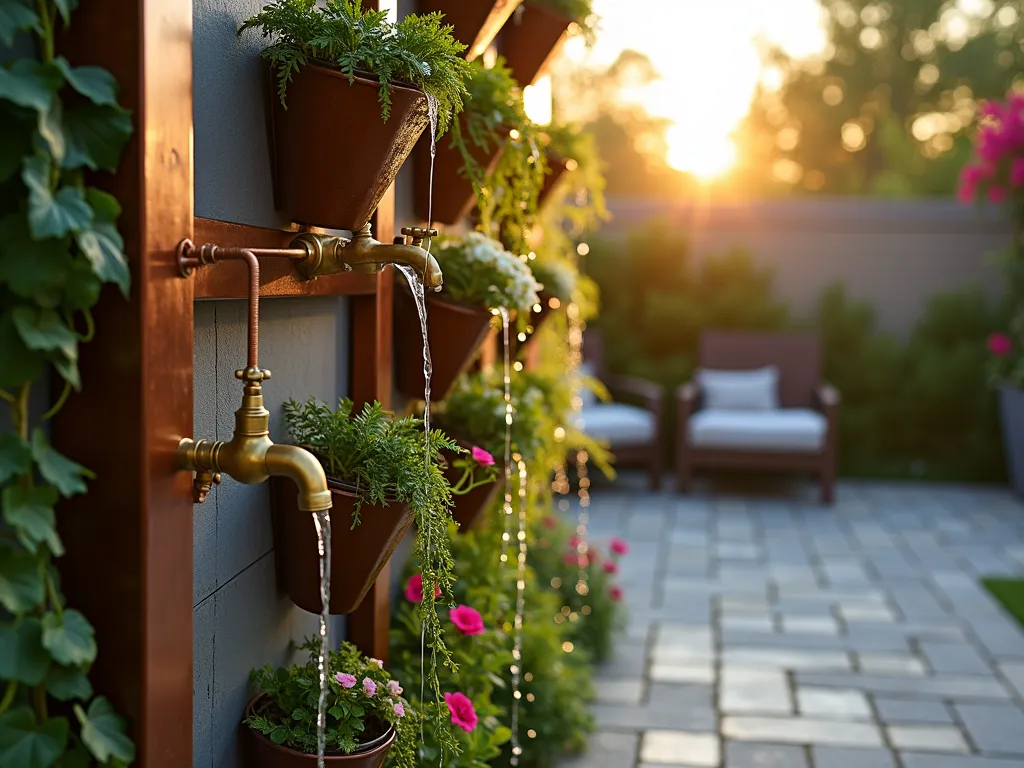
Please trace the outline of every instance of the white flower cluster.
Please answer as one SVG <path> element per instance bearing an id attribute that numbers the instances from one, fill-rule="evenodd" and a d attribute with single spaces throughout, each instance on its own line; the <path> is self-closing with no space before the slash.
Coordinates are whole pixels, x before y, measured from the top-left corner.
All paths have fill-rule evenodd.
<path id="1" fill-rule="evenodd" d="M 464 237 L 446 241 L 443 246 L 441 261 L 448 287 L 450 274 L 452 289 L 458 285 L 475 300 L 490 308 L 505 307 L 511 310 L 527 311 L 539 301 L 537 293 L 540 288 L 529 267 L 524 261 L 504 248 L 501 243 L 478 232 L 471 232 Z"/>

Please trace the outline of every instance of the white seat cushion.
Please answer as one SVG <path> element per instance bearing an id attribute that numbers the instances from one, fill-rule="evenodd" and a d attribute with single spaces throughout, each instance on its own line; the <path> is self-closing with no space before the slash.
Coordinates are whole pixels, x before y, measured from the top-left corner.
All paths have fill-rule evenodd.
<path id="1" fill-rule="evenodd" d="M 688 442 L 691 446 L 703 448 L 812 453 L 822 450 L 825 445 L 827 422 L 823 415 L 810 409 L 795 408 L 765 411 L 710 409 L 700 410 L 689 418 Z"/>
<path id="2" fill-rule="evenodd" d="M 778 408 L 778 387 L 779 371 L 774 365 L 757 369 L 745 370 L 728 370 L 698 369 L 694 377 L 700 388 L 704 407 L 709 409 L 771 411 Z"/>
<path id="3" fill-rule="evenodd" d="M 614 446 L 642 445 L 652 443 L 656 436 L 656 427 L 654 415 L 639 407 L 621 403 L 600 403 L 583 407 L 576 417 L 575 425 L 589 436 Z"/>

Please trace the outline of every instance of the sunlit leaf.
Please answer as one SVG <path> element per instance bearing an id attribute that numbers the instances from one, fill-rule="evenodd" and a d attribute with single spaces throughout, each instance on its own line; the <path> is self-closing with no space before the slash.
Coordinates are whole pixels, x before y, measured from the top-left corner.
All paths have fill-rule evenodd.
<path id="1" fill-rule="evenodd" d="M 113 757 L 125 763 L 133 762 L 135 754 L 135 746 L 125 734 L 124 720 L 119 716 L 106 698 L 101 696 L 92 701 L 86 713 L 78 704 L 73 708 L 81 724 L 81 734 L 82 740 L 94 757 L 103 764 Z"/>
<path id="2" fill-rule="evenodd" d="M 44 597 L 44 584 L 39 571 L 37 558 L 32 554 L 12 545 L 0 545 L 0 604 L 10 613 L 22 613 L 32 610 L 42 602 Z M 3 668 L 0 661 L 0 677 Z"/>
<path id="3" fill-rule="evenodd" d="M 30 59 L 17 59 L 8 67 L 0 67 L 0 98 L 14 103 L 20 106 L 31 108 L 41 112 L 49 110 L 54 96 L 61 87 L 63 80 L 61 73 L 55 67 Z"/>
<path id="4" fill-rule="evenodd" d="M 29 550 L 36 551 L 40 543 L 45 543 L 56 556 L 63 554 L 63 547 L 55 527 L 55 517 L 53 508 L 56 503 L 58 496 L 56 489 L 51 486 L 41 486 L 29 488 L 18 486 L 9 486 L 2 491 L 2 512 L 4 522 L 14 529 L 19 541 Z"/>
<path id="5" fill-rule="evenodd" d="M 42 644 L 42 622 L 33 616 L 22 619 L 19 624 L 0 624 L 0 678 L 17 681 L 29 685 L 38 685 L 43 681 L 52 662 L 51 657 Z M 1 761 L 0 765 L 7 765 Z"/>
<path id="6" fill-rule="evenodd" d="M 76 242 L 89 260 L 97 277 L 106 282 L 112 282 L 118 285 L 124 295 L 128 295 L 130 280 L 130 275 L 126 256 L 123 251 L 123 241 L 115 226 L 108 223 L 97 223 L 90 229 L 75 234 Z"/>
<path id="7" fill-rule="evenodd" d="M 33 457 L 43 477 L 50 483 L 57 487 L 61 494 L 66 497 L 79 493 L 85 493 L 86 487 L 83 478 L 94 478 L 93 473 L 81 465 L 63 456 L 51 446 L 44 431 L 37 427 L 32 433 L 31 446 Z"/>
<path id="8" fill-rule="evenodd" d="M 50 165 L 45 158 L 34 156 L 26 158 L 23 162 L 22 178 L 29 190 L 29 225 L 32 236 L 39 239 L 63 236 L 72 231 L 85 229 L 90 225 L 92 218 L 92 208 L 86 203 L 82 188 L 70 186 L 63 186 L 54 195 L 50 186 Z"/>
<path id="9" fill-rule="evenodd" d="M 70 665 L 88 664 L 95 660 L 97 650 L 93 627 L 81 613 L 72 609 L 66 609 L 59 615 L 55 612 L 49 612 L 43 618 L 43 645 L 58 663 Z"/>
<path id="10" fill-rule="evenodd" d="M 77 334 L 65 324 L 60 315 L 54 310 L 23 305 L 15 308 L 12 313 L 15 325 L 25 343 L 32 350 L 58 350 L 71 359 L 77 359 Z"/>
<path id="11" fill-rule="evenodd" d="M 37 128 L 39 133 L 46 145 L 55 164 L 60 165 L 64 162 L 67 151 L 68 141 L 65 134 L 63 122 L 63 106 L 60 98 L 53 98 L 49 109 L 39 112 Z"/>
<path id="12" fill-rule="evenodd" d="M 87 167 L 93 170 L 116 171 L 121 153 L 132 132 L 131 115 L 119 107 L 86 104 L 65 110 L 63 123 L 67 141 L 67 153 L 61 166 L 68 169 Z"/>
<path id="13" fill-rule="evenodd" d="M 95 104 L 99 105 L 116 106 L 117 102 L 118 86 L 116 80 L 111 73 L 101 67 L 91 66 L 72 67 L 64 57 L 57 57 L 53 62 L 74 90 L 87 98 Z"/>
<path id="14" fill-rule="evenodd" d="M 48 768 L 54 764 L 66 748 L 69 726 L 67 719 L 62 717 L 47 718 L 41 724 L 37 723 L 35 714 L 30 707 L 20 707 L 0 715 L 0 765 L 22 768 Z"/>

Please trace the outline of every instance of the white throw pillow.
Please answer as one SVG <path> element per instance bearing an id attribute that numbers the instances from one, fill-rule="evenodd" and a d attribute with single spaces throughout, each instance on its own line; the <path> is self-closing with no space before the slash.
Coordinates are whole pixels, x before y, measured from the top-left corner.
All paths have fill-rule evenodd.
<path id="1" fill-rule="evenodd" d="M 779 408 L 778 395 L 778 369 L 774 366 L 768 366 L 763 368 L 745 371 L 698 369 L 696 379 L 703 396 L 702 406 L 706 408 L 726 410 L 751 410 L 756 411 L 773 410 Z"/>

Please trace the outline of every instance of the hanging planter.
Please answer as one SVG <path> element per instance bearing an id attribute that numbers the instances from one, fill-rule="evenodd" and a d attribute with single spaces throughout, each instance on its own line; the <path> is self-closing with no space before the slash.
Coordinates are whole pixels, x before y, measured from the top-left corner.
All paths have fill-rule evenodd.
<path id="1" fill-rule="evenodd" d="M 317 66 L 307 66 L 294 76 L 288 88 L 287 109 L 276 96 L 271 96 L 272 165 L 276 208 L 285 211 L 295 222 L 327 228 L 356 230 L 366 223 L 429 123 L 426 98 L 422 92 L 410 88 L 391 85 L 391 114 L 387 121 L 380 122 L 378 101 L 379 81 L 357 76 L 351 83 L 344 73 Z M 314 125 L 331 126 L 331 132 L 344 140 L 311 140 L 310 131 Z"/>
<path id="2" fill-rule="evenodd" d="M 330 614 L 349 614 L 357 608 L 413 522 L 414 513 L 404 504 L 392 503 L 387 506 L 364 503 L 360 511 L 358 524 L 353 527 L 354 508 L 358 497 L 351 485 L 329 478 L 328 483 L 334 502 L 331 512 L 332 544 Z M 276 477 L 271 480 L 276 555 L 279 581 L 293 602 L 304 610 L 318 614 L 322 605 L 319 587 L 319 560 L 316 532 L 311 514 L 299 511 L 294 485 L 289 479 Z"/>
<path id="3" fill-rule="evenodd" d="M 464 493 L 453 493 L 453 518 L 459 525 L 459 533 L 465 533 L 473 527 L 482 513 L 490 508 L 500 489 L 502 480 L 496 471 L 488 473 L 487 467 L 492 465 L 482 464 L 469 476 L 467 486 L 471 489 Z M 452 452 L 447 451 L 443 454 L 448 464 L 444 474 L 450 485 L 455 489 L 460 482 L 465 482 L 466 468 L 456 465 L 456 461 L 476 461 L 473 451 L 482 451 L 469 441 L 457 440 L 460 446 L 470 454 L 461 457 Z M 492 461 L 494 457 L 490 453 L 485 451 L 484 456 Z"/>
<path id="4" fill-rule="evenodd" d="M 413 157 L 414 181 L 414 202 L 416 215 L 422 220 L 448 225 L 456 224 L 472 210 L 477 201 L 472 182 L 464 169 L 465 160 L 458 148 L 448 141 L 437 142 L 433 170 L 433 198 L 431 207 L 431 188 L 430 147 L 429 136 L 425 136 L 416 146 Z M 485 147 L 474 144 L 469 138 L 468 128 L 464 120 L 460 124 L 460 131 L 472 160 L 486 177 L 494 171 L 504 151 L 504 142 L 497 141 Z M 496 137 L 508 132 L 499 127 L 495 131 Z"/>
<path id="5" fill-rule="evenodd" d="M 301 0 L 276 0 L 244 23 L 238 33 L 258 29 L 269 42 L 260 55 L 268 62 L 275 87 L 268 112 L 275 205 L 299 223 L 327 228 L 356 230 L 366 223 L 429 122 L 427 98 L 436 100 L 438 135 L 443 135 L 462 106 L 470 66 L 460 55 L 466 47 L 453 39 L 438 15 L 408 17 L 392 25 L 383 14 L 361 8 L 358 3 L 333 3 L 325 7 Z"/>
<path id="6" fill-rule="evenodd" d="M 528 2 L 512 17 L 502 30 L 500 50 L 517 81 L 524 86 L 532 84 L 543 74 L 544 70 L 560 49 L 574 19 L 568 14 L 543 5 Z"/>
<path id="7" fill-rule="evenodd" d="M 444 22 L 453 26 L 453 37 L 468 46 L 465 54 L 466 60 L 472 60 L 483 54 L 509 17 L 523 0 L 419 0 L 418 7 L 419 12 L 424 13 L 437 11 L 444 13 Z"/>
<path id="8" fill-rule="evenodd" d="M 427 296 L 427 327 L 433 365 L 432 380 L 432 397 L 443 401 L 458 377 L 469 367 L 486 335 L 490 326 L 491 313 L 487 310 L 456 304 L 444 299 Z M 394 293 L 395 328 L 407 329 L 395 336 L 395 381 L 398 391 L 407 398 L 422 398 L 425 384 L 423 373 L 423 348 L 420 334 L 414 331 L 419 328 L 419 320 L 414 300 L 409 290 L 403 287 Z"/>

